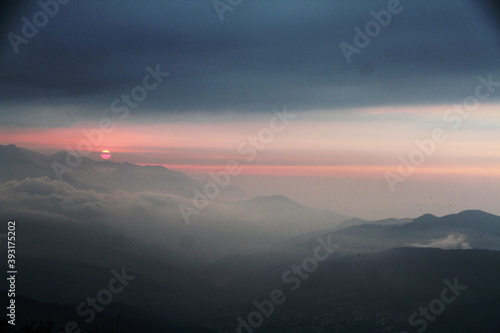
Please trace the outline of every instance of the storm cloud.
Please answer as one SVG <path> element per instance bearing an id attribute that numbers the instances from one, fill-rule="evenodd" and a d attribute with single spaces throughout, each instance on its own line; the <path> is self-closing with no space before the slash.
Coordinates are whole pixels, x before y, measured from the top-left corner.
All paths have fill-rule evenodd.
<path id="1" fill-rule="evenodd" d="M 32 22 L 34 14 L 41 10 L 39 3 L 31 3 L 16 11 L 7 12 L 9 25 L 4 25 L 0 71 L 1 111 L 4 124 L 24 122 L 20 118 L 34 106 L 52 107 L 58 120 L 70 122 L 78 116 L 91 119 L 109 109 L 113 101 L 143 81 L 146 66 L 158 66 L 171 74 L 140 106 L 141 116 L 183 113 L 188 111 L 209 112 L 268 112 L 277 106 L 286 105 L 295 110 L 341 109 L 378 105 L 406 105 L 456 102 L 469 95 L 480 75 L 497 74 L 500 62 L 499 36 L 494 16 L 487 5 L 480 6 L 469 1 L 400 1 L 401 11 L 358 53 L 352 53 L 352 61 L 348 63 L 339 45 L 343 42 L 353 45 L 357 27 L 363 30 L 368 22 L 375 19 L 371 13 L 387 9 L 390 1 L 385 0 L 365 2 L 339 1 L 243 1 L 231 11 L 226 11 L 222 22 L 211 1 L 72 1 L 59 7 L 58 12 L 26 43 L 19 44 L 17 54 L 7 34 L 12 33 L 22 36 L 23 16 Z M 71 119 L 61 120 L 60 114 L 71 115 Z"/>

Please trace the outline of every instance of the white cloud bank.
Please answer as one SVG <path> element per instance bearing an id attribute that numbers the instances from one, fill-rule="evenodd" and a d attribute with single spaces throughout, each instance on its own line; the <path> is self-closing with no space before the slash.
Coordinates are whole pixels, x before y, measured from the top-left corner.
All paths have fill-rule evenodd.
<path id="1" fill-rule="evenodd" d="M 449 234 L 448 236 L 440 239 L 434 239 L 430 242 L 426 244 L 414 243 L 410 246 L 417 247 L 429 248 L 452 249 L 471 249 L 469 242 L 466 242 L 468 236 L 461 234 Z"/>

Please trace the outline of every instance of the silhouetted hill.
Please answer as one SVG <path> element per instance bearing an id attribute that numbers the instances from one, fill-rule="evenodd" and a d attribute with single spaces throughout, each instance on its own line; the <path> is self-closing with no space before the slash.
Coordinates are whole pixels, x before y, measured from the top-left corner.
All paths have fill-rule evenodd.
<path id="1" fill-rule="evenodd" d="M 349 217 L 330 210 L 322 210 L 304 206 L 282 195 L 274 195 L 272 196 L 258 196 L 248 200 L 240 202 L 235 205 L 236 212 L 249 221 L 255 224 L 264 225 L 284 237 L 295 235 L 299 235 L 310 230 L 321 230 L 333 228 Z"/>
<path id="2" fill-rule="evenodd" d="M 143 166 L 127 163 L 119 163 L 111 161 L 96 161 L 81 156 L 81 162 L 75 167 L 67 167 L 70 171 L 62 173 L 62 179 L 74 187 L 80 189 L 93 189 L 101 191 L 116 190 L 139 191 L 157 191 L 188 196 L 192 196 L 192 188 L 199 183 L 179 171 L 173 171 L 160 166 Z M 28 177 L 32 178 L 46 176 L 52 179 L 58 179 L 52 163 L 56 162 L 66 167 L 68 152 L 62 151 L 49 156 L 11 145 L 0 145 L 0 159 L 3 163 L 0 167 L 0 182 L 12 180 L 22 180 Z"/>
<path id="3" fill-rule="evenodd" d="M 19 148 L 12 144 L 10 145 L 0 145 L 0 184 L 12 180 L 22 180 L 29 178 L 48 177 L 53 180 L 58 178 L 56 174 L 50 165 L 51 160 L 48 156 L 30 151 L 26 149 Z M 98 185 L 94 186 L 75 180 L 71 175 L 66 175 L 64 179 L 68 184 L 77 189 L 87 190 L 92 189 L 97 191 L 106 193 L 110 191 Z"/>
<path id="4" fill-rule="evenodd" d="M 360 219 L 358 218 L 353 218 L 345 221 L 338 225 L 334 230 L 339 230 L 358 225 L 366 224 L 375 225 L 399 225 L 409 223 L 413 221 L 412 219 L 408 218 L 401 219 L 391 218 L 379 220 L 372 221 Z"/>
<path id="5" fill-rule="evenodd" d="M 88 317 L 80 317 L 76 315 L 76 305 L 70 304 L 59 304 L 35 301 L 33 299 L 17 295 L 16 300 L 17 304 L 16 311 L 19 315 L 16 321 L 16 327 L 20 328 L 32 322 L 38 324 L 42 322 L 50 321 L 54 323 L 53 333 L 64 331 L 58 328 L 64 327 L 68 322 L 73 321 L 77 324 L 80 329 L 87 330 L 90 328 L 97 328 L 108 327 L 118 325 L 119 332 L 138 333 L 146 332 L 153 333 L 162 333 L 166 332 L 179 333 L 216 333 L 206 328 L 193 326 L 188 327 L 184 327 L 177 325 L 167 315 L 160 316 L 156 316 L 137 308 L 114 302 L 108 305 L 103 311 L 98 313 L 93 321 L 88 324 L 84 321 Z M 7 324 L 3 313 L 0 319 L 0 330 L 10 328 L 11 325 Z"/>
<path id="6" fill-rule="evenodd" d="M 421 307 L 429 306 L 430 302 L 441 297 L 443 289 L 447 287 L 444 280 L 466 287 L 452 303 L 446 305 L 446 310 L 433 327 L 434 323 L 429 323 L 429 332 L 455 333 L 465 317 L 471 322 L 466 329 L 463 324 L 461 332 L 496 332 L 500 324 L 497 312 L 500 305 L 500 286 L 498 282 L 500 275 L 500 252 L 485 250 L 445 250 L 425 248 L 399 248 L 379 253 L 361 254 L 320 262 L 317 271 L 306 273 L 307 279 L 299 279 L 297 274 L 288 274 L 301 281 L 295 291 L 291 288 L 297 285 L 290 280 L 283 282 L 283 273 L 292 269 L 293 264 L 300 264 L 303 258 L 298 257 L 294 260 L 254 270 L 226 287 L 235 297 L 242 300 L 242 305 L 235 307 L 233 315 L 245 317 L 256 308 L 251 302 L 269 299 L 269 293 L 276 288 L 282 290 L 287 298 L 286 302 L 276 307 L 276 311 L 260 331 L 265 332 L 275 332 L 296 331 L 299 327 L 306 331 L 329 332 L 388 332 L 417 331 L 409 323 L 409 317 Z M 474 330 L 475 315 L 486 320 L 479 326 L 484 330 Z M 225 330 L 231 331 L 228 325 Z"/>
<path id="7" fill-rule="evenodd" d="M 482 249 L 500 250 L 500 217 L 477 210 L 469 210 L 457 214 L 453 214 L 442 217 L 437 217 L 427 214 L 415 219 L 411 222 L 399 225 L 388 225 L 364 224 L 345 228 L 337 231 L 333 230 L 322 235 L 331 234 L 332 239 L 341 246 L 340 251 L 355 252 L 380 251 L 393 248 L 410 246 L 419 247 L 433 247 L 447 249 L 473 248 Z M 298 246 L 307 247 L 315 242 L 314 238 L 319 235 L 315 234 Z"/>

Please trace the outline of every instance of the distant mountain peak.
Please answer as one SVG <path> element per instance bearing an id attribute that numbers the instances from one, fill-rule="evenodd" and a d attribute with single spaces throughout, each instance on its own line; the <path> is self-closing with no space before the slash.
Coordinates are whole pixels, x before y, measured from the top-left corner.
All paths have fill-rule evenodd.
<path id="1" fill-rule="evenodd" d="M 0 145 L 0 149 L 19 149 L 16 145 L 12 144 L 7 144 L 9 145 Z"/>
<path id="2" fill-rule="evenodd" d="M 299 205 L 300 204 L 296 202 L 284 195 L 270 195 L 268 196 L 257 196 L 247 201 L 249 203 L 274 203 L 272 204 L 280 203 L 284 203 L 288 204 Z"/>
<path id="3" fill-rule="evenodd" d="M 7 153 L 17 153 L 21 152 L 20 148 L 13 144 L 10 144 L 6 145 L 0 145 L 0 152 Z"/>
<path id="4" fill-rule="evenodd" d="M 497 225 L 500 217 L 480 210 L 467 210 L 454 214 L 450 214 L 440 217 L 430 214 L 426 214 L 419 217 L 413 220 L 413 223 L 437 223 L 441 224 L 452 223 L 456 226 L 458 225 L 465 226 L 476 225 L 479 223 L 492 223 L 492 225 Z"/>
<path id="5" fill-rule="evenodd" d="M 439 219 L 438 217 L 432 214 L 425 214 L 413 220 L 413 222 L 419 223 L 424 222 L 429 222 L 434 221 Z"/>
<path id="6" fill-rule="evenodd" d="M 165 166 L 158 165 L 145 165 L 142 167 L 147 168 L 153 170 L 171 170 L 164 167 Z"/>
<path id="7" fill-rule="evenodd" d="M 53 157 L 64 157 L 69 153 L 66 151 L 59 151 L 53 154 L 49 156 Z"/>
<path id="8" fill-rule="evenodd" d="M 468 217 L 489 216 L 495 216 L 495 215 L 485 212 L 481 210 L 467 210 L 460 212 L 457 214 L 454 215 Z"/>

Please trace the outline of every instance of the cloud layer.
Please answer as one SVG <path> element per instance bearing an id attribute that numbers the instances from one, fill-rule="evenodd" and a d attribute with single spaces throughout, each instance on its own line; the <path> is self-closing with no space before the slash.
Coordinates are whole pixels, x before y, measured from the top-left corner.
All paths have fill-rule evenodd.
<path id="1" fill-rule="evenodd" d="M 433 248 L 450 249 L 471 249 L 469 242 L 466 242 L 468 236 L 461 234 L 450 234 L 446 237 L 439 239 L 433 240 L 426 244 L 422 244 L 418 243 L 412 244 L 412 246 L 417 247 Z"/>

